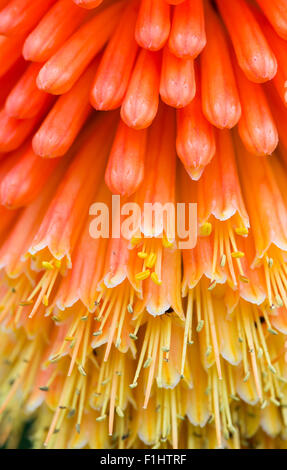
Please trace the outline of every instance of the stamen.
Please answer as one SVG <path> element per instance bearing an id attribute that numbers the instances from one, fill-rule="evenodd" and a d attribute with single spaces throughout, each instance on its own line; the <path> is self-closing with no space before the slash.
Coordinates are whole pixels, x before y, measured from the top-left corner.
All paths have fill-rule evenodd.
<path id="1" fill-rule="evenodd" d="M 135 278 L 137 281 L 141 281 L 147 279 L 150 275 L 150 270 L 146 270 L 146 271 L 141 272 L 137 274 L 136 274 Z"/>
<path id="2" fill-rule="evenodd" d="M 151 275 L 151 279 L 156 285 L 160 285 L 162 284 L 162 280 L 159 280 L 157 275 L 154 271 Z"/>
<path id="3" fill-rule="evenodd" d="M 204 237 L 205 236 L 210 236 L 212 232 L 212 224 L 210 222 L 206 222 L 200 226 L 199 229 L 199 235 Z"/>

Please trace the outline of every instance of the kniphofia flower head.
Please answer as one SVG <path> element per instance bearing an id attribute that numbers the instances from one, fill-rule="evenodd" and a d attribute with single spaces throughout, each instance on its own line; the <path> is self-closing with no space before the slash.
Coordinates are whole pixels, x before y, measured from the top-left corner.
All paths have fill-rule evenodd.
<path id="1" fill-rule="evenodd" d="M 287 116 L 287 0 L 65 0 L 0 0 L 0 354 L 0 443 L 16 447 L 21 427 L 34 416 L 31 438 L 33 447 L 68 448 L 195 448 L 286 447 L 287 349 L 287 145 L 285 124 Z M 177 208 L 177 202 L 184 211 L 175 213 L 179 232 L 170 234 L 167 219 L 146 216 L 145 207 Z M 189 247 L 180 243 L 188 221 L 192 234 Z M 197 218 L 181 218 L 193 204 L 197 205 Z M 135 207 L 140 215 L 133 224 Z M 123 208 L 114 202 L 120 195 Z"/>

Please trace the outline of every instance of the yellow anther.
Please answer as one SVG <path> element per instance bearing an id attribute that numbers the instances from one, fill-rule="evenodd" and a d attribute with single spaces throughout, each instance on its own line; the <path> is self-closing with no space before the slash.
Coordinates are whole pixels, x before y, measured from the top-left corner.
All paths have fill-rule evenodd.
<path id="1" fill-rule="evenodd" d="M 231 394 L 230 393 L 230 398 L 233 400 L 238 402 L 239 401 L 241 400 L 235 395 Z"/>
<path id="2" fill-rule="evenodd" d="M 106 385 L 110 382 L 110 378 L 108 378 L 104 380 L 101 382 L 101 385 L 105 386 Z"/>
<path id="3" fill-rule="evenodd" d="M 101 422 L 105 420 L 107 415 L 103 415 L 96 418 L 97 423 L 98 422 Z"/>
<path id="4" fill-rule="evenodd" d="M 147 256 L 147 253 L 143 252 L 138 252 L 137 255 L 139 258 L 143 259 L 147 258 L 148 254 Z"/>
<path id="5" fill-rule="evenodd" d="M 199 229 L 199 235 L 202 236 L 209 236 L 212 232 L 212 224 L 209 222 L 205 222 L 207 223 L 202 224 Z"/>
<path id="6" fill-rule="evenodd" d="M 54 322 L 59 322 L 57 323 L 61 322 L 61 319 L 58 317 L 54 315 L 53 314 L 52 319 Z"/>
<path id="7" fill-rule="evenodd" d="M 47 307 L 49 303 L 49 301 L 47 295 L 44 295 L 42 301 L 43 305 Z"/>
<path id="8" fill-rule="evenodd" d="M 52 262 L 44 261 L 42 261 L 42 267 L 47 270 L 53 270 L 54 268 L 54 264 L 53 266 Z"/>
<path id="9" fill-rule="evenodd" d="M 150 253 L 148 257 L 146 262 L 146 266 L 149 268 L 153 268 L 156 262 L 157 257 L 156 254 L 152 252 L 153 253 Z"/>
<path id="10" fill-rule="evenodd" d="M 130 384 L 129 386 L 131 389 L 136 388 L 138 384 L 137 383 L 137 382 Z"/>
<path id="11" fill-rule="evenodd" d="M 240 251 L 236 251 L 231 253 L 232 258 L 242 258 L 246 255 L 242 252 Z"/>
<path id="12" fill-rule="evenodd" d="M 135 277 L 135 278 L 137 281 L 141 281 L 147 279 L 150 275 L 150 271 L 148 270 L 146 270 L 136 274 Z"/>
<path id="13" fill-rule="evenodd" d="M 24 306 L 29 306 L 33 304 L 33 301 L 29 301 L 27 300 L 25 301 L 21 301 L 19 304 L 19 306 L 26 307 Z"/>
<path id="14" fill-rule="evenodd" d="M 154 271 L 151 275 L 151 279 L 156 285 L 160 285 L 162 284 L 162 280 L 160 280 L 159 281 L 158 276 Z"/>
<path id="15" fill-rule="evenodd" d="M 151 357 L 150 359 L 149 357 L 145 362 L 143 366 L 143 368 L 148 368 L 150 365 L 152 361 Z"/>
<path id="16" fill-rule="evenodd" d="M 207 349 L 205 355 L 206 353 L 206 357 L 208 357 L 212 352 L 212 347 L 210 344 Z"/>
<path id="17" fill-rule="evenodd" d="M 249 279 L 247 277 L 240 275 L 239 276 L 239 280 L 243 282 L 244 283 L 249 283 Z"/>
<path id="18" fill-rule="evenodd" d="M 155 449 L 155 450 L 160 448 L 160 442 L 158 442 L 151 448 L 154 449 Z"/>
<path id="19" fill-rule="evenodd" d="M 68 337 L 65 337 L 65 341 L 68 341 L 69 342 L 74 340 L 74 337 L 70 336 L 66 336 Z"/>
<path id="20" fill-rule="evenodd" d="M 250 372 L 248 370 L 247 372 L 244 378 L 243 377 L 243 382 L 247 382 L 249 380 L 250 376 Z"/>
<path id="21" fill-rule="evenodd" d="M 280 405 L 280 401 L 272 397 L 271 399 L 270 397 L 270 400 L 274 405 L 279 407 Z"/>
<path id="22" fill-rule="evenodd" d="M 55 267 L 58 269 L 61 267 L 61 260 L 59 260 L 55 259 L 54 262 Z"/>
<path id="23" fill-rule="evenodd" d="M 176 418 L 177 416 L 177 420 L 178 419 L 182 421 L 185 421 L 185 417 L 181 415 L 177 414 Z"/>
<path id="24" fill-rule="evenodd" d="M 129 336 L 131 339 L 135 340 L 139 339 L 138 338 L 135 334 L 131 333 L 130 332 Z"/>
<path id="25" fill-rule="evenodd" d="M 261 409 L 267 408 L 266 407 L 268 403 L 267 400 L 264 400 L 261 406 Z"/>
<path id="26" fill-rule="evenodd" d="M 119 417 L 122 418 L 124 417 L 124 413 L 122 409 L 118 406 L 116 408 L 116 412 Z"/>
<path id="27" fill-rule="evenodd" d="M 83 366 L 80 364 L 78 367 L 78 369 L 81 375 L 86 376 L 87 375 L 85 370 Z"/>
<path id="28" fill-rule="evenodd" d="M 49 358 L 49 361 L 52 363 L 54 363 L 60 360 L 61 358 L 61 354 L 57 354 Z"/>
<path id="29" fill-rule="evenodd" d="M 200 320 L 198 323 L 197 328 L 196 326 L 196 331 L 199 332 L 203 329 L 204 325 L 204 320 Z"/>
<path id="30" fill-rule="evenodd" d="M 245 236 L 248 235 L 248 229 L 244 227 L 239 227 L 235 228 L 236 235 L 237 234 L 241 236 Z"/>
<path id="31" fill-rule="evenodd" d="M 100 336 L 102 334 L 102 330 L 97 330 L 99 331 L 93 332 L 93 336 Z"/>

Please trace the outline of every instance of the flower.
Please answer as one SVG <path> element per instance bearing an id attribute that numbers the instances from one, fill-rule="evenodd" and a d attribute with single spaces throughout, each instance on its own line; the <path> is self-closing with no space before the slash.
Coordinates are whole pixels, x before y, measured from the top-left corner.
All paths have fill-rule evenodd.
<path id="1" fill-rule="evenodd" d="M 30 438 L 33 447 L 66 448 L 286 448 L 287 406 L 287 195 L 286 85 L 287 81 L 287 0 L 213 0 L 13 0 L 0 0 L 0 377 L 0 444 L 16 448 L 24 423 L 34 418 Z M 197 203 L 197 220 L 193 227 L 193 244 L 187 248 L 179 247 L 180 235 L 168 233 L 168 222 L 146 217 L 144 205 L 176 205 Z M 116 237 L 109 228 L 129 227 L 129 208 L 136 204 L 140 211 L 139 224 L 125 237 L 121 229 Z M 113 196 L 119 195 L 126 205 L 125 214 L 113 207 Z M 109 213 L 104 222 L 98 215 L 99 203 Z M 92 232 L 104 231 L 105 237 L 92 237 Z"/>

